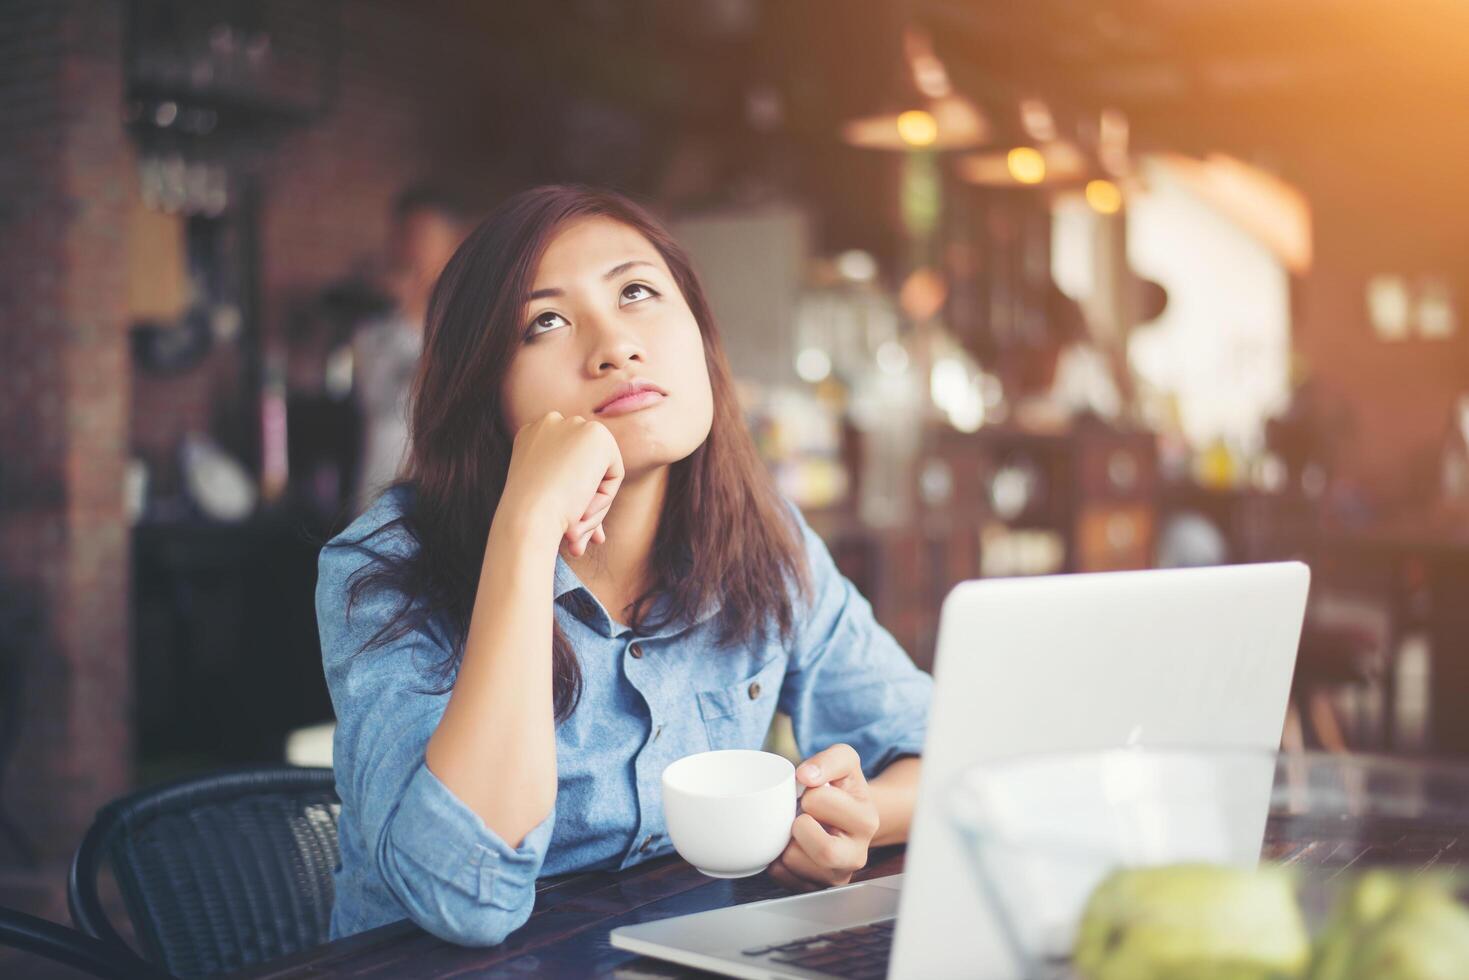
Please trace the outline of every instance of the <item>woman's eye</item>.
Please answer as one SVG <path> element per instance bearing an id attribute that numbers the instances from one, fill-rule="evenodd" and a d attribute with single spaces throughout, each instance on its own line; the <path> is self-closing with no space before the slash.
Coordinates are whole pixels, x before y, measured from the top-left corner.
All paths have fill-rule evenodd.
<path id="1" fill-rule="evenodd" d="M 563 326 L 567 321 L 559 314 L 547 311 L 534 318 L 527 332 L 527 337 L 535 336 Z"/>
<path id="2" fill-rule="evenodd" d="M 624 304 L 637 302 L 658 295 L 658 293 L 650 287 L 641 283 L 632 283 L 623 288 L 621 295 Z"/>

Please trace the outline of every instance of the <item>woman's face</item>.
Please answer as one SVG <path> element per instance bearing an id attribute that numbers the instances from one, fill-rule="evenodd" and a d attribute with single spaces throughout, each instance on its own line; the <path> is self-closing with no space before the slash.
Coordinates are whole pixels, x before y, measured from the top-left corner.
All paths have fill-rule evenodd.
<path id="1" fill-rule="evenodd" d="M 616 438 L 629 478 L 687 457 L 701 445 L 710 431 L 714 406 L 700 328 L 659 252 L 638 231 L 607 217 L 591 217 L 567 225 L 551 241 L 534 276 L 532 290 L 518 325 L 523 337 L 506 375 L 501 401 L 512 433 L 552 411 L 602 421 Z M 619 399 L 629 385 L 649 386 L 644 390 Z"/>

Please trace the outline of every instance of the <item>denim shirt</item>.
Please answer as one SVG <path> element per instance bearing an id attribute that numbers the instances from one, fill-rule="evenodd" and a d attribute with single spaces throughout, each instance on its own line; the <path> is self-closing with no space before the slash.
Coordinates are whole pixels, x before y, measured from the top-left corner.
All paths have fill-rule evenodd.
<path id="1" fill-rule="evenodd" d="M 349 580 L 372 559 L 356 549 L 333 546 L 365 536 L 401 514 L 409 495 L 400 488 L 384 495 L 320 554 L 316 604 L 326 678 L 338 721 L 334 741 L 335 777 L 342 803 L 331 937 L 342 937 L 406 917 L 442 939 L 466 945 L 496 945 L 530 916 L 537 877 L 582 870 L 626 868 L 671 851 L 662 813 L 660 779 L 664 767 L 683 756 L 712 749 L 761 747 L 777 707 L 791 715 L 799 751 L 806 756 L 842 741 L 855 747 L 870 778 L 900 755 L 921 753 L 931 695 L 931 677 L 916 668 L 889 633 L 875 622 L 870 606 L 837 570 L 825 546 L 798 515 L 813 584 L 810 600 L 797 600 L 797 626 L 789 643 L 776 633 L 730 644 L 719 643 L 715 617 L 640 635 L 615 621 L 558 556 L 554 578 L 554 617 L 581 662 L 584 689 L 576 712 L 556 727 L 558 786 L 554 810 L 513 849 L 427 769 L 424 752 L 450 697 L 423 669 L 447 655 L 435 628 L 357 654 L 396 608 L 401 596 L 381 591 L 368 594 L 346 615 Z M 416 546 L 395 528 L 367 542 L 377 552 L 401 554 Z"/>

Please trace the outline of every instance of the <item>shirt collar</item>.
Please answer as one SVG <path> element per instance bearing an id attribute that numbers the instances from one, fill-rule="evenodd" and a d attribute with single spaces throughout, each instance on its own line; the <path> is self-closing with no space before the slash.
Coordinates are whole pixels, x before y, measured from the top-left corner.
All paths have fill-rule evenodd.
<path id="1" fill-rule="evenodd" d="M 596 597 L 583 584 L 559 552 L 556 559 L 553 593 L 554 600 L 573 616 L 603 637 L 612 638 L 631 631 L 626 627 L 615 622 Z"/>
<path id="2" fill-rule="evenodd" d="M 562 556 L 558 553 L 555 564 L 554 579 L 554 599 L 558 600 L 568 593 L 578 589 L 584 589 L 583 585 Z"/>
<path id="3" fill-rule="evenodd" d="M 619 629 L 627 632 L 627 627 L 619 627 L 592 593 L 583 584 L 559 552 L 555 564 L 553 598 L 575 616 L 605 636 L 617 635 Z M 723 606 L 717 593 L 709 601 L 691 623 L 680 624 L 671 623 L 656 634 L 649 634 L 649 639 L 671 636 L 686 629 L 703 624 L 718 614 Z M 655 600 L 654 615 L 656 619 L 663 599 Z"/>

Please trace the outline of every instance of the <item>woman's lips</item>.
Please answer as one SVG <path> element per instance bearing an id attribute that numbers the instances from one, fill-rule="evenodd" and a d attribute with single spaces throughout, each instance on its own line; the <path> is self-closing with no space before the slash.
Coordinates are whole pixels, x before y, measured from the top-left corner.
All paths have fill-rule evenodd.
<path id="1" fill-rule="evenodd" d="M 646 389 L 620 397 L 609 403 L 596 413 L 600 417 L 618 416 L 632 413 L 654 405 L 662 401 L 665 397 L 661 392 L 651 389 Z"/>

